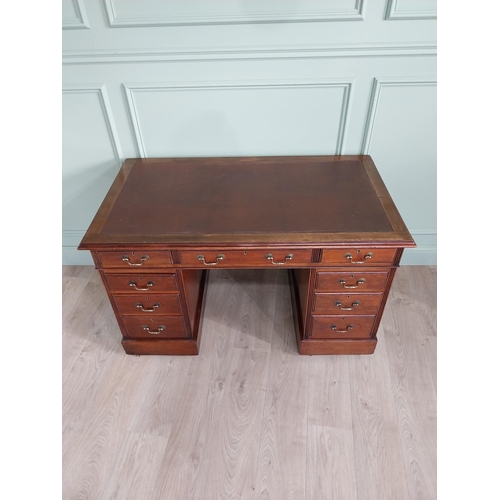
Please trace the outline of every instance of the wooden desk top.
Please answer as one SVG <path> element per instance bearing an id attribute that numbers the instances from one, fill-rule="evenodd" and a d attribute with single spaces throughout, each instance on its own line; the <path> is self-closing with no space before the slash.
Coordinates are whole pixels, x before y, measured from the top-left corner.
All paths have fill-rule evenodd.
<path id="1" fill-rule="evenodd" d="M 126 159 L 78 249 L 100 249 L 112 246 L 161 244 L 167 246 L 220 245 L 268 245 L 291 244 L 309 246 L 342 245 L 346 244 L 409 247 L 415 244 L 392 200 L 370 156 L 303 156 L 299 157 L 176 158 Z"/>

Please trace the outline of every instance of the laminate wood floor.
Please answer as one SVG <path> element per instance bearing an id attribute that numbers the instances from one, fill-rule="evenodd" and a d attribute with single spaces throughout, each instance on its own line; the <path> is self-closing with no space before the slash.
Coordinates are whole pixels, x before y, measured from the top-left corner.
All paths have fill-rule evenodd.
<path id="1" fill-rule="evenodd" d="M 436 268 L 431 266 L 404 266 L 398 269 L 378 334 L 379 343 L 373 356 L 299 356 L 297 352 L 287 275 L 283 270 L 238 271 L 218 270 L 210 272 L 202 328 L 201 354 L 195 357 L 127 356 L 120 345 L 121 335 L 97 271 L 88 266 L 64 266 L 63 271 L 63 357 L 62 361 L 63 447 L 63 499 L 134 500 L 231 500 L 235 499 L 310 500 L 433 500 L 436 496 Z"/>

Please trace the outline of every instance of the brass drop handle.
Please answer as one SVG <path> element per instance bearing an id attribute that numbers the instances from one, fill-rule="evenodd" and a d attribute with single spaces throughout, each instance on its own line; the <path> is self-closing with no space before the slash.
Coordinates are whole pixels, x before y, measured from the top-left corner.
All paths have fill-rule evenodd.
<path id="1" fill-rule="evenodd" d="M 197 260 L 201 261 L 207 266 L 214 266 L 218 264 L 221 261 L 225 259 L 225 255 L 223 254 L 221 254 L 217 255 L 216 260 L 215 262 L 206 262 L 204 255 L 200 254 L 201 255 L 197 255 Z"/>
<path id="2" fill-rule="evenodd" d="M 150 258 L 148 255 L 144 255 L 140 258 L 141 262 L 137 263 L 132 263 L 127 255 L 123 255 L 121 258 L 122 261 L 127 262 L 128 265 L 131 266 L 142 266 L 144 262 Z"/>
<path id="3" fill-rule="evenodd" d="M 335 306 L 339 307 L 340 310 L 347 311 L 351 311 L 356 307 L 360 306 L 360 301 L 356 301 L 351 304 L 351 307 L 342 307 L 342 303 L 340 301 L 336 301 L 335 304 Z"/>
<path id="4" fill-rule="evenodd" d="M 135 290 L 142 291 L 146 291 L 151 287 L 155 285 L 155 283 L 154 281 L 150 281 L 147 283 L 145 288 L 140 288 L 138 287 L 136 282 L 132 281 L 129 281 L 129 286 L 134 288 Z"/>
<path id="5" fill-rule="evenodd" d="M 150 330 L 148 326 L 144 325 L 143 326 L 143 330 L 153 335 L 157 335 L 159 334 L 167 328 L 163 325 L 158 326 L 158 328 L 156 331 Z"/>
<path id="6" fill-rule="evenodd" d="M 348 333 L 348 331 L 353 329 L 354 327 L 354 325 L 350 324 L 346 326 L 348 327 L 344 330 L 337 330 L 337 326 L 332 324 L 330 327 L 331 329 L 336 331 L 338 333 Z"/>
<path id="7" fill-rule="evenodd" d="M 355 261 L 353 259 L 352 261 L 353 257 L 351 253 L 346 253 L 344 257 L 349 260 L 352 264 L 362 264 L 366 262 L 367 262 L 367 260 L 372 258 L 374 254 L 371 252 L 370 252 L 366 254 L 362 260 L 359 260 Z"/>
<path id="8" fill-rule="evenodd" d="M 290 253 L 285 256 L 285 262 L 275 262 L 273 258 L 273 254 L 267 254 L 265 257 L 266 259 L 271 261 L 273 265 L 283 265 L 287 262 L 292 260 L 294 256 L 295 255 Z"/>
<path id="9" fill-rule="evenodd" d="M 145 312 L 154 312 L 159 306 L 160 308 L 160 304 L 158 303 L 153 304 L 152 308 L 144 308 L 143 304 L 141 303 L 136 303 L 136 307 L 142 311 Z"/>
<path id="10" fill-rule="evenodd" d="M 346 289 L 353 289 L 358 288 L 358 287 L 366 282 L 366 279 L 364 278 L 359 278 L 361 279 L 357 280 L 356 285 L 346 285 L 346 281 L 342 279 L 339 280 L 339 283 Z"/>

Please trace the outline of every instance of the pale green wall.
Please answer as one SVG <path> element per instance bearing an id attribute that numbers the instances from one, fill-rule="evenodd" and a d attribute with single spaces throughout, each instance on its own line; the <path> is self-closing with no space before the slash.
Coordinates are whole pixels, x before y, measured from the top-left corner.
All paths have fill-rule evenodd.
<path id="1" fill-rule="evenodd" d="M 404 251 L 403 264 L 436 264 L 436 0 L 244 0 L 232 3 L 225 0 L 182 1 L 128 0 L 63 0 L 63 264 L 92 264 L 89 253 L 75 250 L 122 162 L 126 157 L 242 155 L 371 154 L 419 248 Z"/>

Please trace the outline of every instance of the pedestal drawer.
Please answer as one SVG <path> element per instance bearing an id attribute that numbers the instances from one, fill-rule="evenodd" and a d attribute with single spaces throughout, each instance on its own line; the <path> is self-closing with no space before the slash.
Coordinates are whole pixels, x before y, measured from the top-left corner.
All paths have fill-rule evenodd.
<path id="1" fill-rule="evenodd" d="M 335 313 L 349 315 L 375 315 L 380 307 L 382 298 L 382 294 L 350 294 L 328 293 L 314 293 L 314 312 L 320 314 L 330 314 Z"/>
<path id="2" fill-rule="evenodd" d="M 313 322 L 311 332 L 309 338 L 331 338 L 344 339 L 367 338 L 371 337 L 371 332 L 374 322 L 375 316 L 339 316 L 341 315 L 319 316 L 313 315 Z"/>
<path id="3" fill-rule="evenodd" d="M 321 262 L 355 267 L 366 266 L 392 265 L 396 254 L 396 249 L 382 249 L 378 248 L 374 249 L 365 249 L 348 248 L 344 249 L 323 249 Z"/>
<path id="4" fill-rule="evenodd" d="M 106 280 L 111 291 L 121 293 L 136 293 L 140 291 L 158 292 L 156 293 L 177 291 L 178 289 L 175 273 L 167 274 L 131 274 L 106 274 Z"/>
<path id="5" fill-rule="evenodd" d="M 115 295 L 114 299 L 121 315 L 178 315 L 182 314 L 179 297 L 179 294 L 154 294 L 142 295 L 139 294 L 135 295 Z"/>
<path id="6" fill-rule="evenodd" d="M 125 250 L 121 251 L 110 251 L 98 252 L 98 256 L 102 266 L 102 268 L 118 268 L 122 269 L 141 268 L 151 268 L 169 266 L 173 265 L 171 254 L 169 250 L 159 251 L 137 250 Z"/>
<path id="7" fill-rule="evenodd" d="M 340 272 L 333 270 L 317 271 L 316 289 L 320 291 L 339 292 L 347 292 L 351 290 L 355 292 L 383 292 L 387 283 L 388 271 L 378 272 Z"/>
<path id="8" fill-rule="evenodd" d="M 128 337 L 136 339 L 151 339 L 174 338 L 186 338 L 187 334 L 182 316 L 136 316 L 122 317 L 127 331 Z"/>

